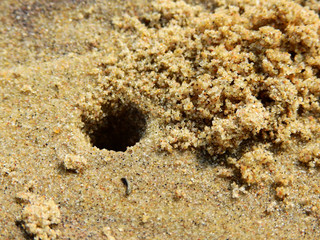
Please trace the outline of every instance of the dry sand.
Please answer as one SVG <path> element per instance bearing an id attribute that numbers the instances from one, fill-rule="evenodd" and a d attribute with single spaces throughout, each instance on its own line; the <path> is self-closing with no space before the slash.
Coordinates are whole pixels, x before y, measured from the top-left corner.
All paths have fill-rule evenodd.
<path id="1" fill-rule="evenodd" d="M 246 0 L 190 1 L 95 1 L 91 0 L 27 1 L 5 0 L 0 2 L 0 142 L 0 197 L 0 239 L 293 239 L 318 239 L 320 235 L 319 223 L 320 209 L 320 35 L 319 3 L 315 1 L 254 1 Z"/>

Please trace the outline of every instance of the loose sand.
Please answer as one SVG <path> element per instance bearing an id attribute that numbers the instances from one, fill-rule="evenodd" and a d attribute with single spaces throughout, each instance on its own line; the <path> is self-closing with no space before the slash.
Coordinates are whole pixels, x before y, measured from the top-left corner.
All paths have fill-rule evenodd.
<path id="1" fill-rule="evenodd" d="M 31 1 L 4 0 L 0 2 L 0 165 L 0 239 L 293 239 L 318 239 L 320 235 L 320 40 L 319 2 L 315 1 L 254 1 L 246 0 L 190 1 L 79 1 Z"/>

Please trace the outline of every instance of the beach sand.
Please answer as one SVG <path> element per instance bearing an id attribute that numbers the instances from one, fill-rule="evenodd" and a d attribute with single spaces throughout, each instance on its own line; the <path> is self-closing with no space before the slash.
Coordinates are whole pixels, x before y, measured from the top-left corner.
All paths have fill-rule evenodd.
<path id="1" fill-rule="evenodd" d="M 5 0 L 0 2 L 0 155 L 0 239 L 273 239 L 318 239 L 320 235 L 319 223 L 320 209 L 320 32 L 319 5 L 318 1 L 260 0 L 177 1 L 163 0 L 150 1 L 36 0 L 21 1 Z"/>

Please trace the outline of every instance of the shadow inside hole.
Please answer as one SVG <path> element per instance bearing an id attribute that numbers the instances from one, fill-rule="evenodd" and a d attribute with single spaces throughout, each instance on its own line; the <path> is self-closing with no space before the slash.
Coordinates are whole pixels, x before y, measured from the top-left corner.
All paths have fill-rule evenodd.
<path id="1" fill-rule="evenodd" d="M 92 145 L 100 149 L 104 149 L 116 151 L 126 151 L 127 147 L 133 146 L 141 139 L 145 132 L 146 128 L 146 117 L 140 110 L 135 107 L 131 105 L 122 105 L 114 109 L 110 109 L 110 107 L 105 107 L 106 117 L 102 118 L 99 122 L 91 123 L 86 125 L 85 129 L 90 139 Z"/>
<path id="2" fill-rule="evenodd" d="M 28 240 L 32 240 L 35 239 L 35 235 L 31 234 L 29 234 L 26 230 L 23 225 L 24 225 L 24 222 L 21 220 L 16 220 L 15 223 L 16 226 L 21 229 L 21 230 L 23 234 L 24 239 Z"/>
<path id="3" fill-rule="evenodd" d="M 270 106 L 271 105 L 275 102 L 269 95 L 268 91 L 264 90 L 262 92 L 261 90 L 258 94 L 257 99 L 260 100 L 264 107 Z"/>

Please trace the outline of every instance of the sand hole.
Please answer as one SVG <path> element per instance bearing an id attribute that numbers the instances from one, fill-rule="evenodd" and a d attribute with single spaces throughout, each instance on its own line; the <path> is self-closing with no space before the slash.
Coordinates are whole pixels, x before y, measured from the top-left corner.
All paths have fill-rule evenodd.
<path id="1" fill-rule="evenodd" d="M 264 91 L 259 92 L 257 98 L 258 99 L 260 100 L 264 107 L 266 107 L 272 105 L 275 101 L 270 97 L 268 92 L 266 90 L 262 90 Z"/>
<path id="2" fill-rule="evenodd" d="M 85 130 L 89 137 L 92 145 L 100 149 L 104 149 L 116 151 L 126 151 L 127 147 L 133 146 L 141 139 L 145 132 L 146 128 L 146 116 L 137 108 L 132 105 L 116 105 L 116 107 L 112 107 L 108 106 L 104 107 L 104 111 L 106 116 L 99 121 L 94 123 L 86 123 Z"/>

